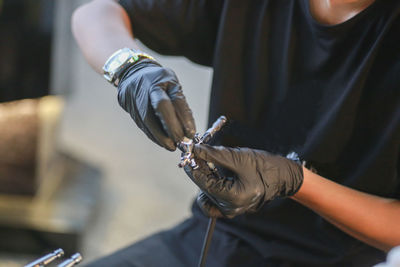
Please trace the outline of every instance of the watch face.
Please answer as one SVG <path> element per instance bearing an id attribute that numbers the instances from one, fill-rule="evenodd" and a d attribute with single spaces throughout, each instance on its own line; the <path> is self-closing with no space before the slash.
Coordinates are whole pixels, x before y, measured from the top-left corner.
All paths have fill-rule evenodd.
<path id="1" fill-rule="evenodd" d="M 122 50 L 113 57 L 111 59 L 109 63 L 106 67 L 106 69 L 110 72 L 114 72 L 130 58 L 131 54 L 132 53 L 128 50 Z"/>
<path id="2" fill-rule="evenodd" d="M 103 67 L 104 75 L 103 75 L 105 79 L 117 86 L 120 77 L 125 70 L 131 65 L 139 61 L 143 57 L 152 58 L 142 53 L 135 52 L 128 48 L 122 48 L 111 55 Z"/>

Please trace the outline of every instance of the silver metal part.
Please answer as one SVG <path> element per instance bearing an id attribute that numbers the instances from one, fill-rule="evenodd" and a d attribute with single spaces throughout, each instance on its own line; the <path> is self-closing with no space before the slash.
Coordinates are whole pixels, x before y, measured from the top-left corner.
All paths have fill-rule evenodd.
<path id="1" fill-rule="evenodd" d="M 58 267 L 71 267 L 76 265 L 80 263 L 83 259 L 83 258 L 80 253 L 77 253 L 73 255 L 68 259 L 58 265 Z"/>
<path id="2" fill-rule="evenodd" d="M 194 145 L 194 140 L 186 138 L 182 141 L 182 142 L 178 144 L 178 148 L 182 151 L 181 160 L 178 166 L 181 168 L 182 168 L 187 165 L 189 165 L 193 168 L 195 168 L 197 165 L 194 160 L 193 157 L 192 153 Z"/>
<path id="3" fill-rule="evenodd" d="M 222 129 L 227 120 L 225 116 L 220 116 L 217 120 L 201 137 L 199 133 L 196 133 L 194 139 L 189 139 L 185 137 L 182 142 L 178 143 L 177 147 L 182 151 L 181 160 L 178 166 L 182 168 L 189 165 L 194 169 L 199 168 L 194 159 L 193 153 L 193 149 L 195 144 L 204 144 L 208 143 L 215 134 Z"/>
<path id="4" fill-rule="evenodd" d="M 44 256 L 24 266 L 25 267 L 41 267 L 45 266 L 49 264 L 55 260 L 63 256 L 64 254 L 63 248 L 62 250 L 61 248 L 56 250 L 55 251 Z"/>
<path id="5" fill-rule="evenodd" d="M 198 143 L 200 144 L 204 143 L 207 144 L 215 134 L 219 131 L 220 131 L 227 121 L 227 118 L 224 116 L 220 116 L 206 132 L 201 137 Z"/>

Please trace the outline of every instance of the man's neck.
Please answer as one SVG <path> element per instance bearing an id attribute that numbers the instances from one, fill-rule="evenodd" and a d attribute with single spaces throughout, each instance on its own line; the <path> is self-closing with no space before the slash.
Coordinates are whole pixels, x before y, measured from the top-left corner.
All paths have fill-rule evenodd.
<path id="1" fill-rule="evenodd" d="M 324 24 L 333 25 L 339 24 L 344 22 L 355 16 L 374 2 L 376 0 L 309 0 L 310 4 L 310 11 L 314 18 L 319 22 Z"/>

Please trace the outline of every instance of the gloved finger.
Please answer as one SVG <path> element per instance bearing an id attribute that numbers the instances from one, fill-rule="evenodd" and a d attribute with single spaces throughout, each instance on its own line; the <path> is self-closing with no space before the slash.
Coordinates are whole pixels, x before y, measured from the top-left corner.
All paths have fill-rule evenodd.
<path id="1" fill-rule="evenodd" d="M 137 125 L 146 135 L 150 139 L 157 144 L 167 149 L 167 150 L 174 151 L 176 148 L 175 144 L 172 139 L 168 137 L 163 129 L 159 119 L 154 113 L 154 109 L 146 104 L 142 105 L 148 108 L 138 108 L 135 98 L 141 97 L 141 103 L 145 103 L 149 100 L 143 95 L 138 95 L 134 98 L 131 94 L 132 90 L 126 90 L 126 87 L 119 87 L 118 96 L 118 101 L 121 107 L 123 107 L 130 115 Z"/>
<path id="2" fill-rule="evenodd" d="M 192 181 L 202 190 L 206 188 L 207 179 L 207 174 L 203 169 L 202 167 L 199 167 L 197 169 L 193 169 L 191 166 L 187 165 L 183 167 L 185 172 Z M 198 166 L 199 166 L 200 162 L 196 162 Z"/>
<path id="3" fill-rule="evenodd" d="M 236 166 L 238 166 L 241 160 L 240 158 L 239 149 L 223 147 L 224 146 L 213 146 L 200 144 L 196 144 L 193 151 L 196 156 L 197 157 L 204 160 L 221 166 L 227 169 L 231 170 L 235 170 Z"/>
<path id="4" fill-rule="evenodd" d="M 184 135 L 192 140 L 196 132 L 195 122 L 193 116 L 192 112 L 181 89 L 181 85 L 177 83 L 169 83 L 168 87 L 167 92 L 175 109 L 177 117 L 181 124 L 184 131 Z"/>
<path id="5" fill-rule="evenodd" d="M 176 144 L 171 138 L 166 135 L 161 124 L 161 123 L 158 118 L 154 113 L 149 113 L 145 120 L 142 124 L 142 126 L 138 125 L 147 136 L 154 142 L 170 151 L 175 151 L 176 149 Z"/>
<path id="6" fill-rule="evenodd" d="M 202 163 L 198 161 L 197 160 L 197 164 L 200 166 L 194 170 L 191 166 L 187 165 L 183 168 L 185 172 L 189 177 L 200 189 L 201 190 L 205 191 L 211 194 L 215 193 L 213 189 L 215 183 L 217 182 L 218 178 L 212 174 L 208 168 L 201 165 Z"/>
<path id="7" fill-rule="evenodd" d="M 212 200 L 217 204 L 221 202 L 218 200 L 228 200 L 232 198 L 232 191 L 237 191 L 237 184 L 232 179 L 228 178 L 220 178 L 219 175 L 211 171 L 207 165 L 207 163 L 201 160 L 197 160 L 198 168 L 194 169 L 188 165 L 184 166 L 184 170 L 191 180 Z M 201 165 L 201 162 L 204 162 L 204 166 Z"/>
<path id="8" fill-rule="evenodd" d="M 175 109 L 170 100 L 168 96 L 164 90 L 158 87 L 152 89 L 152 91 L 150 94 L 150 98 L 152 106 L 155 111 L 158 118 L 159 118 L 164 129 L 170 138 L 176 143 L 177 143 L 183 140 L 184 136 L 183 130 L 179 121 L 176 115 Z"/>
<path id="9" fill-rule="evenodd" d="M 204 192 L 200 192 L 198 196 L 196 201 L 198 205 L 204 214 L 208 217 L 210 217 L 223 218 L 224 216 L 220 210 L 218 208 Z"/>

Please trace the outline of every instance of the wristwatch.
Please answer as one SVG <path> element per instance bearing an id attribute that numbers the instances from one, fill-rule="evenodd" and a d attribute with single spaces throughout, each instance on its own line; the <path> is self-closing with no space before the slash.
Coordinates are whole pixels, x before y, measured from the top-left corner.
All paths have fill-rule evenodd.
<path id="1" fill-rule="evenodd" d="M 156 61 L 153 57 L 145 53 L 136 51 L 129 48 L 122 48 L 117 51 L 110 56 L 103 67 L 104 78 L 108 81 L 115 86 L 118 86 L 120 80 L 125 71 L 131 66 L 135 64 L 145 58 L 150 59 Z"/>

